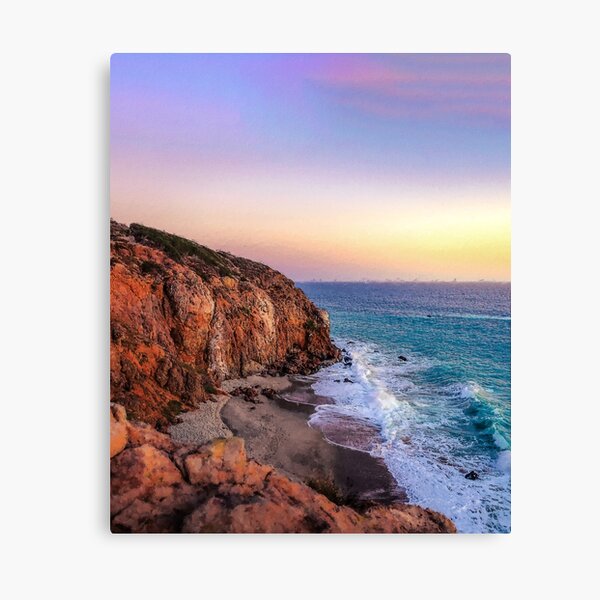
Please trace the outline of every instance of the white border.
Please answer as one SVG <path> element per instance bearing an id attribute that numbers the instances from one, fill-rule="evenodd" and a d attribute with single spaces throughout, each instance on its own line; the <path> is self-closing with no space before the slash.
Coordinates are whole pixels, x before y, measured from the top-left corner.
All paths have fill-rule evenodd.
<path id="1" fill-rule="evenodd" d="M 117 598 L 258 597 L 376 598 L 394 596 L 461 598 L 554 597 L 590 597 L 593 560 L 582 544 L 597 531 L 596 498 L 591 489 L 597 477 L 597 450 L 592 446 L 598 422 L 597 372 L 596 222 L 589 211 L 597 197 L 597 31 L 591 3 L 455 2 L 222 2 L 56 2 L 13 3 L 4 8 L 2 45 L 3 79 L 3 274 L 2 301 L 4 354 L 3 375 L 3 476 L 5 597 Z M 513 59 L 513 533 L 506 536 L 110 536 L 107 526 L 105 405 L 108 393 L 108 250 L 108 58 L 115 51 L 203 51 L 510 52 Z"/>

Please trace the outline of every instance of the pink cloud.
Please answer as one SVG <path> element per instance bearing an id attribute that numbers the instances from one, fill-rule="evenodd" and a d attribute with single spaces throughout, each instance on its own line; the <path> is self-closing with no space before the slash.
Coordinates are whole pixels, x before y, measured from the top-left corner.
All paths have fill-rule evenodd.
<path id="1" fill-rule="evenodd" d="M 397 58 L 397 64 L 390 64 L 382 61 L 380 56 L 337 55 L 336 60 L 325 61 L 320 70 L 310 79 L 318 88 L 329 94 L 336 103 L 363 112 L 389 118 L 432 117 L 450 115 L 458 115 L 506 120 L 510 115 L 510 74 L 507 68 L 498 68 L 498 64 L 482 62 L 471 62 L 469 54 L 464 61 L 462 56 L 449 59 L 442 57 L 440 61 L 431 61 L 431 56 L 410 56 L 403 60 L 403 55 L 384 57 L 390 60 Z"/>

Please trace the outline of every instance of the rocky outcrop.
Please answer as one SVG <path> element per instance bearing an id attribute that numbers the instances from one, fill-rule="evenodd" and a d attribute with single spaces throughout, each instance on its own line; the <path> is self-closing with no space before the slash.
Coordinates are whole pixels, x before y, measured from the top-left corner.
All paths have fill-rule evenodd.
<path id="1" fill-rule="evenodd" d="M 111 221 L 111 396 L 113 401 L 124 405 L 135 418 L 161 427 L 172 421 L 179 412 L 193 407 L 206 400 L 223 379 L 241 377 L 257 373 L 309 373 L 329 362 L 339 360 L 339 350 L 330 342 L 328 314 L 314 306 L 292 281 L 267 266 L 223 252 L 216 252 L 189 240 L 136 224 L 129 227 Z"/>
<path id="2" fill-rule="evenodd" d="M 448 533 L 455 532 L 454 525 L 442 515 L 416 506 L 404 505 L 377 507 L 361 512 L 336 504 L 307 486 L 290 480 L 272 468 L 247 458 L 243 440 L 239 438 L 217 439 L 203 446 L 177 445 L 166 435 L 145 424 L 127 422 L 121 409 L 112 406 L 125 430 L 125 438 L 116 430 L 111 430 L 117 437 L 114 447 L 120 447 L 123 439 L 127 444 L 111 460 L 111 531 L 116 532 L 196 532 L 275 533 L 291 532 L 314 533 Z"/>
<path id="3" fill-rule="evenodd" d="M 123 406 L 115 404 L 111 404 L 110 415 L 110 456 L 111 458 L 123 450 L 127 444 L 128 438 L 128 432 L 126 420 L 126 412 Z"/>
<path id="4" fill-rule="evenodd" d="M 111 500 L 111 528 L 113 532 L 454 532 L 454 524 L 438 513 L 411 505 L 373 506 L 365 510 L 342 505 L 345 501 L 321 488 L 321 493 L 247 457 L 243 439 L 236 437 L 215 439 L 203 445 L 180 444 L 158 430 L 175 420 L 178 414 L 216 396 L 222 381 L 257 374 L 309 373 L 340 358 L 340 351 L 330 342 L 328 314 L 314 306 L 290 279 L 262 264 L 209 249 L 194 242 L 140 225 L 125 226 L 111 221 L 111 402 L 110 412 Z M 259 402 L 259 388 L 247 387 L 236 389 L 251 403 Z"/>

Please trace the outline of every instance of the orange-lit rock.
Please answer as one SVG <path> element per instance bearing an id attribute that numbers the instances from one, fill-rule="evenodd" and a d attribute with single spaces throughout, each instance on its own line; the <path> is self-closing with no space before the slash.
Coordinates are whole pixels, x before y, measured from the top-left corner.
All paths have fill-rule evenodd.
<path id="1" fill-rule="evenodd" d="M 162 433 L 149 434 L 148 427 L 129 422 L 129 446 L 111 460 L 111 527 L 113 532 L 198 532 L 274 533 L 293 532 L 366 533 L 455 532 L 455 526 L 443 515 L 415 506 L 398 504 L 391 507 L 376 507 L 361 513 L 347 506 L 339 506 L 305 485 L 291 480 L 271 468 L 247 458 L 243 440 L 239 438 L 219 439 L 200 447 L 166 444 Z M 152 446 L 152 440 L 163 448 Z"/>
<path id="2" fill-rule="evenodd" d="M 118 513 L 136 499 L 146 496 L 156 487 L 169 486 L 183 482 L 182 475 L 167 454 L 151 445 L 146 445 L 126 449 L 111 460 L 111 512 Z"/>
<path id="3" fill-rule="evenodd" d="M 128 430 L 125 407 L 112 403 L 110 411 L 110 456 L 111 458 L 123 450 L 127 444 L 128 438 Z"/>
<path id="4" fill-rule="evenodd" d="M 223 380 L 258 373 L 308 373 L 340 358 L 340 351 L 330 342 L 328 314 L 314 306 L 288 278 L 264 265 L 222 252 L 216 252 L 184 239 L 137 225 L 125 226 L 112 221 L 111 226 L 111 506 L 111 530 L 119 532 L 455 532 L 454 524 L 440 514 L 414 506 L 375 507 L 363 513 L 337 504 L 303 484 L 287 478 L 269 466 L 248 459 L 242 438 L 217 439 L 203 446 L 177 444 L 157 429 L 175 420 L 178 413 L 210 398 Z"/>
<path id="5" fill-rule="evenodd" d="M 308 373 L 328 362 L 339 359 L 339 351 L 330 342 L 327 314 L 316 308 L 288 278 L 264 265 L 222 252 L 216 252 L 179 237 L 134 225 L 130 228 L 111 221 L 111 400 L 125 406 L 130 417 L 161 426 L 173 421 L 179 412 L 206 400 L 221 380 L 265 371 L 297 373 Z"/>

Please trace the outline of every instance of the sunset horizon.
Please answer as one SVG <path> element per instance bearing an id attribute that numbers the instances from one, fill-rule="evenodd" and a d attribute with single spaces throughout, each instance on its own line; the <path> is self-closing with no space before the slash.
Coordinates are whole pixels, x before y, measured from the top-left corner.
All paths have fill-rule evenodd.
<path id="1" fill-rule="evenodd" d="M 111 216 L 122 223 L 137 222 L 195 240 L 200 244 L 268 264 L 296 281 L 387 281 L 510 281 L 510 56 L 503 54 L 447 55 L 116 55 L 112 59 L 111 86 Z"/>
<path id="2" fill-rule="evenodd" d="M 183 461 L 198 499 L 182 507 L 182 492 L 174 488 L 159 508 L 150 497 L 140 509 L 116 491 L 112 532 L 508 533 L 511 529 L 511 367 L 510 56 L 506 54 L 247 54 L 113 55 L 111 65 L 111 409 L 115 427 L 128 428 L 128 418 L 169 433 L 174 443 L 210 444 Z M 115 433 L 114 480 L 118 483 L 132 476 L 128 451 Z M 267 482 L 252 460 L 291 476 Z M 163 457 L 176 479 L 178 451 L 174 445 Z"/>

